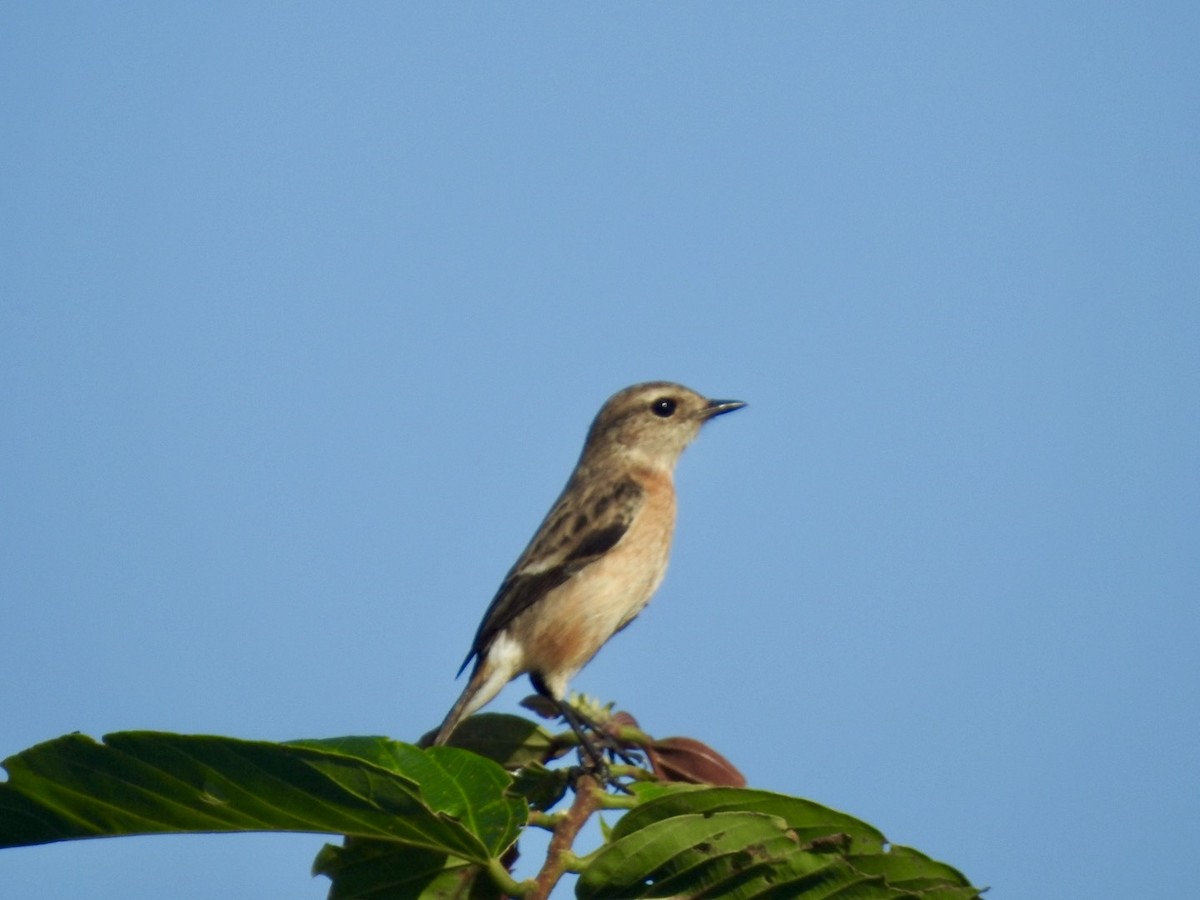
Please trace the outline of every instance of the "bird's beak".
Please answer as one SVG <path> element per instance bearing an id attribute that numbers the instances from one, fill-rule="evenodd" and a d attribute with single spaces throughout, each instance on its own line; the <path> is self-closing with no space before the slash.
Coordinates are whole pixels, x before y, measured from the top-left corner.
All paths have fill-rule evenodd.
<path id="1" fill-rule="evenodd" d="M 701 412 L 702 418 L 705 420 L 739 409 L 747 405 L 745 402 L 736 400 L 710 400 Z"/>

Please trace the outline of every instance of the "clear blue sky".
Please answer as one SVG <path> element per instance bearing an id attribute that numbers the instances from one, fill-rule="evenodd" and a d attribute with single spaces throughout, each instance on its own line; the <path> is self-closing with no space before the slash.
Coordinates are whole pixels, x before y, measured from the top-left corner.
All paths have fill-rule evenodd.
<path id="1" fill-rule="evenodd" d="M 669 378 L 752 406 L 711 426 L 680 463 L 681 514 L 670 574 L 651 607 L 575 683 L 634 712 L 651 733 L 694 735 L 719 747 L 758 785 L 835 805 L 964 870 L 998 898 L 1190 896 L 1197 830 L 1200 657 L 1200 10 L 1196 3 L 384 4 L 51 4 L 7 4 L 0 13 L 0 376 L 3 382 L 0 499 L 0 756 L 74 730 L 160 729 L 270 739 L 380 733 L 411 740 L 438 721 L 458 692 L 454 674 L 492 592 L 565 480 L 594 411 L 611 392 L 637 380 Z M 327 883 L 306 873 L 322 838 L 230 836 L 80 842 L 0 853 L 3 893 L 38 898 L 323 897 Z M 492 707 L 515 711 L 524 681 Z"/>

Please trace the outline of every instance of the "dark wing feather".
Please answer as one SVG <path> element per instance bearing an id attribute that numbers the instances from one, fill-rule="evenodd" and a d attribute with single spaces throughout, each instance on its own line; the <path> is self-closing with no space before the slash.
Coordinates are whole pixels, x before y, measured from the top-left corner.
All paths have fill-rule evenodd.
<path id="1" fill-rule="evenodd" d="M 467 656 L 459 670 L 459 675 L 475 657 L 481 656 L 494 638 L 518 616 L 554 589 L 582 571 L 614 547 L 626 533 L 643 501 L 643 489 L 633 479 L 624 479 L 581 494 L 570 485 L 548 515 L 531 543 L 508 574 L 488 608 Z"/>

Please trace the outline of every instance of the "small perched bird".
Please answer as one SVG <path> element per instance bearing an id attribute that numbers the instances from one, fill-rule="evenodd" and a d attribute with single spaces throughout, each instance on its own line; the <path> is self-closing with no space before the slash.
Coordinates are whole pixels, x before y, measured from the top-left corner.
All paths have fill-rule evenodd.
<path id="1" fill-rule="evenodd" d="M 601 409 L 590 427 L 581 456 L 563 491 L 530 542 L 506 576 L 486 612 L 459 674 L 474 660 L 470 680 L 438 730 L 433 744 L 444 744 L 461 720 L 491 701 L 506 683 L 527 672 L 537 693 L 551 700 L 578 735 L 597 765 L 602 761 L 583 733 L 579 716 L 565 701 L 569 681 L 613 635 L 640 614 L 665 575 L 676 512 L 673 472 L 680 455 L 709 419 L 745 406 L 742 401 L 710 400 L 681 385 L 666 381 L 633 385 L 613 395 Z"/>

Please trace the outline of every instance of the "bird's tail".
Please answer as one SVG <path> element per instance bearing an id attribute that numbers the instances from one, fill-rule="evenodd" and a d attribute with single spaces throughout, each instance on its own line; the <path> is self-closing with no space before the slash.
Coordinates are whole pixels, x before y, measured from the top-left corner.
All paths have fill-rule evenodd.
<path id="1" fill-rule="evenodd" d="M 431 743 L 436 746 L 445 744 L 461 721 L 491 700 L 512 676 L 511 673 L 498 671 L 495 666 L 486 664 L 485 660 L 479 660 L 464 690 L 443 721 Z"/>
<path id="2" fill-rule="evenodd" d="M 444 745 L 447 741 L 461 720 L 467 715 L 466 711 L 478 688 L 473 677 L 472 678 L 441 724 L 433 741 L 434 746 Z"/>

